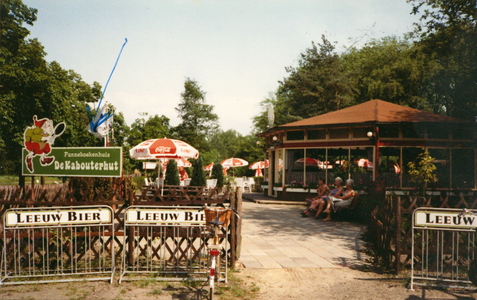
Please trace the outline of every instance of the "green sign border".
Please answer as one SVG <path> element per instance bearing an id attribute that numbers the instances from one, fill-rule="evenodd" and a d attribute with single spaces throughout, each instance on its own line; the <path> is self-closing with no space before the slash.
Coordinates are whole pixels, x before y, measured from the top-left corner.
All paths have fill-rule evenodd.
<path id="1" fill-rule="evenodd" d="M 27 169 L 25 159 L 28 152 L 24 147 L 22 150 L 22 176 L 43 176 L 66 177 L 121 177 L 123 169 L 122 158 L 123 153 L 122 151 L 122 147 L 53 147 L 49 155 L 55 156 L 55 161 L 49 166 L 40 166 L 39 159 L 40 159 L 39 154 L 33 158 L 34 172 L 32 173 Z M 71 173 L 65 173 L 60 170 L 53 172 L 44 172 L 45 169 L 50 169 L 53 167 L 59 156 L 64 158 L 65 149 L 72 152 L 94 150 L 94 152 L 100 151 L 104 152 L 108 152 L 112 155 L 106 159 L 103 157 L 86 157 L 71 158 L 74 159 L 84 161 L 88 158 L 88 162 L 104 162 L 105 160 L 109 163 L 119 162 L 119 170 L 110 171 L 98 170 L 93 171 L 97 174 L 88 174 L 83 170 L 78 170 L 82 173 L 75 173 L 75 170 L 67 170 Z M 104 174 L 98 174 L 98 172 L 108 172 Z M 59 161 L 64 162 L 64 160 L 57 160 Z M 41 173 L 36 171 L 42 171 Z"/>

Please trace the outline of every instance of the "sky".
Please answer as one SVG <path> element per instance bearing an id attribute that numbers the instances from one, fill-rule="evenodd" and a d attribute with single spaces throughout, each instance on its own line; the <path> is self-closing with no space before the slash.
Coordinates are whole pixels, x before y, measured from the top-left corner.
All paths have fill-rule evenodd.
<path id="1" fill-rule="evenodd" d="M 96 80 L 104 87 L 113 68 L 122 45 L 127 37 L 127 43 L 105 93 L 104 100 L 112 104 L 123 113 L 129 126 L 142 113 L 164 115 L 170 119 L 172 127 L 180 123 L 176 109 L 180 101 L 186 78 L 195 79 L 206 93 L 206 103 L 213 105 L 223 131 L 233 129 L 244 135 L 249 134 L 252 128 L 252 118 L 260 112 L 259 103 L 278 87 L 278 82 L 287 76 L 285 66 L 296 66 L 300 53 L 311 46 L 312 41 L 321 42 L 322 35 L 337 43 L 337 50 L 342 51 L 357 41 L 358 48 L 371 39 L 393 35 L 400 36 L 413 30 L 413 23 L 418 21 L 418 17 L 410 14 L 413 7 L 404 0 L 292 0 L 220 1 L 178 0 L 174 1 L 146 0 L 22 0 L 26 5 L 38 9 L 37 20 L 32 27 L 27 25 L 32 37 L 38 38 L 45 48 L 47 61 L 57 61 L 65 69 L 71 69 L 80 74 L 85 82 L 91 84 Z"/>

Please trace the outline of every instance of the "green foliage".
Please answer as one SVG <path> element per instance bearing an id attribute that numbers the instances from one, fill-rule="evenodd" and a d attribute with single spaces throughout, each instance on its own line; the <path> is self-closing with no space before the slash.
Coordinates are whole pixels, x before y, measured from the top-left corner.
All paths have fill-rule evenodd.
<path id="1" fill-rule="evenodd" d="M 270 92 L 267 98 L 266 98 L 259 103 L 261 113 L 253 118 L 254 133 L 264 132 L 267 128 L 268 122 L 268 110 L 269 104 L 272 104 L 274 108 L 275 116 L 274 126 L 276 126 L 303 119 L 303 117 L 295 115 L 294 111 L 287 105 L 286 98 L 285 94 L 278 92 L 282 89 L 278 88 L 276 92 Z"/>
<path id="2" fill-rule="evenodd" d="M 212 169 L 212 173 L 211 178 L 213 179 L 217 179 L 217 184 L 216 186 L 220 188 L 224 186 L 223 166 L 219 163 L 216 164 L 215 163 Z"/>
<path id="3" fill-rule="evenodd" d="M 96 102 L 101 95 L 101 86 L 95 82 L 93 87 L 82 80 L 80 75 L 71 70 L 67 71 L 61 68 L 60 64 L 56 62 L 49 62 L 45 60 L 46 53 L 43 47 L 37 39 L 26 39 L 30 32 L 22 24 L 32 25 L 36 19 L 37 10 L 26 6 L 21 1 L 7 0 L 1 2 L 1 16 L 0 73 L 3 86 L 0 90 L 0 151 L 1 157 L 8 157 L 9 163 L 0 162 L 3 167 L 1 173 L 11 173 L 20 170 L 21 149 L 23 145 L 23 133 L 26 127 L 32 124 L 34 114 L 41 118 L 51 118 L 55 123 L 63 121 L 67 124 L 66 132 L 54 142 L 56 147 L 78 146 L 95 146 L 97 142 L 95 137 L 85 130 L 88 121 L 85 111 L 85 102 Z"/>
<path id="4" fill-rule="evenodd" d="M 128 133 L 126 141 L 132 147 L 133 147 L 142 142 L 149 139 L 165 138 L 170 136 L 170 119 L 163 115 L 161 116 L 157 115 L 151 116 L 147 119 L 148 113 L 140 113 L 141 118 L 137 118 L 131 126 L 130 130 Z"/>
<path id="5" fill-rule="evenodd" d="M 177 163 L 174 159 L 170 159 L 167 164 L 167 168 L 165 178 L 165 185 L 180 185 L 180 176 L 178 170 Z"/>
<path id="6" fill-rule="evenodd" d="M 407 0 L 413 7 L 412 13 L 420 16 L 421 23 L 415 24 L 415 36 L 419 38 L 418 44 L 422 47 L 424 53 L 435 61 L 437 67 L 423 86 L 423 93 L 433 105 L 439 107 L 441 111 L 449 116 L 464 119 L 473 120 L 477 112 L 477 86 L 475 82 L 477 75 L 477 8 L 475 0 L 444 1 L 440 0 Z"/>
<path id="7" fill-rule="evenodd" d="M 170 137 L 170 119 L 163 115 L 161 116 L 157 115 L 157 114 L 146 119 L 149 113 L 140 113 L 141 117 L 136 119 L 131 125 L 130 129 L 124 137 L 122 147 L 123 145 L 123 167 L 125 171 L 130 172 L 135 169 L 142 169 L 142 162 L 137 160 L 131 159 L 129 153 L 129 149 L 148 139 L 153 139 Z"/>
<path id="8" fill-rule="evenodd" d="M 408 165 L 409 169 L 408 172 L 411 176 L 413 182 L 417 182 L 422 186 L 423 190 L 423 196 L 425 196 L 426 189 L 428 183 L 432 183 L 437 181 L 437 177 L 434 173 L 437 169 L 433 162 L 434 158 L 430 157 L 429 152 L 425 152 L 418 155 L 417 159 L 417 163 L 413 162 L 409 162 Z"/>
<path id="9" fill-rule="evenodd" d="M 373 99 L 380 99 L 400 105 L 408 106 L 418 109 L 430 110 L 431 108 L 426 99 L 421 96 L 420 93 L 423 81 L 427 78 L 427 74 L 435 67 L 432 61 L 426 58 L 425 54 L 416 46 L 412 42 L 409 37 L 399 38 L 391 36 L 383 38 L 379 40 L 372 40 L 359 49 L 353 48 L 348 49 L 346 53 L 341 56 L 346 70 L 353 76 L 357 82 L 357 92 L 354 97 L 354 103 L 357 104 Z"/>
<path id="10" fill-rule="evenodd" d="M 244 159 L 250 162 L 254 162 L 263 159 L 263 152 L 257 145 L 257 137 L 251 134 L 244 136 L 234 130 L 223 131 L 219 129 L 210 135 L 209 140 L 210 150 L 201 154 L 205 162 L 218 162 L 231 157 L 236 157 Z M 237 168 L 234 170 L 237 175 L 243 176 L 248 169 L 247 167 L 240 171 L 241 168 Z"/>
<path id="11" fill-rule="evenodd" d="M 145 178 L 147 177 L 141 176 L 136 176 L 138 177 L 133 177 L 132 181 L 132 185 L 131 188 L 136 191 L 139 190 L 141 190 L 144 185 L 145 187 Z"/>
<path id="12" fill-rule="evenodd" d="M 202 160 L 202 159 L 199 155 L 199 158 L 194 161 L 193 164 L 193 170 L 190 185 L 193 186 L 206 186 L 207 182 L 206 176 L 204 170 Z"/>
<path id="13" fill-rule="evenodd" d="M 206 104 L 205 99 L 205 93 L 196 81 L 187 78 L 184 85 L 184 92 L 181 93 L 182 100 L 181 101 L 176 109 L 181 120 L 181 123 L 173 129 L 178 138 L 190 144 L 201 152 L 207 152 L 209 148 L 209 144 L 207 139 L 210 133 L 214 131 L 218 128 L 218 116 L 213 111 L 214 106 Z"/>
<path id="14" fill-rule="evenodd" d="M 356 84 L 350 73 L 345 72 L 342 61 L 338 53 L 335 52 L 335 46 L 322 35 L 322 43 L 317 45 L 312 41 L 312 46 L 302 53 L 297 68 L 293 67 L 289 67 L 285 68 L 289 75 L 281 82 L 278 92 L 282 96 L 294 115 L 304 118 L 308 118 L 348 106 L 353 98 Z"/>
<path id="15" fill-rule="evenodd" d="M 226 188 L 230 188 L 236 184 L 235 177 L 231 176 L 227 176 L 229 175 L 225 176 L 224 181 L 224 185 Z"/>

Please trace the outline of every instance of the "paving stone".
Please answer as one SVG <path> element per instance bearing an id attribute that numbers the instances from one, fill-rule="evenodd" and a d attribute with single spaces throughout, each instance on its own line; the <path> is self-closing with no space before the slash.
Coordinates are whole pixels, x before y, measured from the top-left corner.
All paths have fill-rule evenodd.
<path id="1" fill-rule="evenodd" d="M 328 223 L 300 217 L 299 213 L 303 210 L 303 206 L 260 204 L 248 202 L 243 202 L 242 253 L 241 261 L 247 268 L 290 268 L 305 267 L 328 268 L 338 268 L 355 264 L 361 261 L 357 259 L 363 255 L 356 252 L 356 246 L 360 247 L 364 243 L 358 239 L 362 231 L 362 226 L 349 222 L 334 222 Z"/>

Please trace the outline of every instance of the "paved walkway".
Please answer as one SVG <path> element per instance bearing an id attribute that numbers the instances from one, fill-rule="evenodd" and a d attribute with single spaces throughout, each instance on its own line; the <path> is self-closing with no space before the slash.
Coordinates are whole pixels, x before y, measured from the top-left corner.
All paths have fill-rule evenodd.
<path id="1" fill-rule="evenodd" d="M 355 264 L 362 264 L 362 254 L 357 251 L 363 243 L 360 238 L 365 226 L 347 222 L 325 222 L 311 218 L 302 218 L 299 213 L 304 209 L 304 205 L 261 204 L 243 200 L 242 246 L 240 260 L 246 268 L 292 268 L 296 267 L 319 268 L 338 268 Z M 243 195 L 248 198 L 257 198 L 250 195 Z"/>

